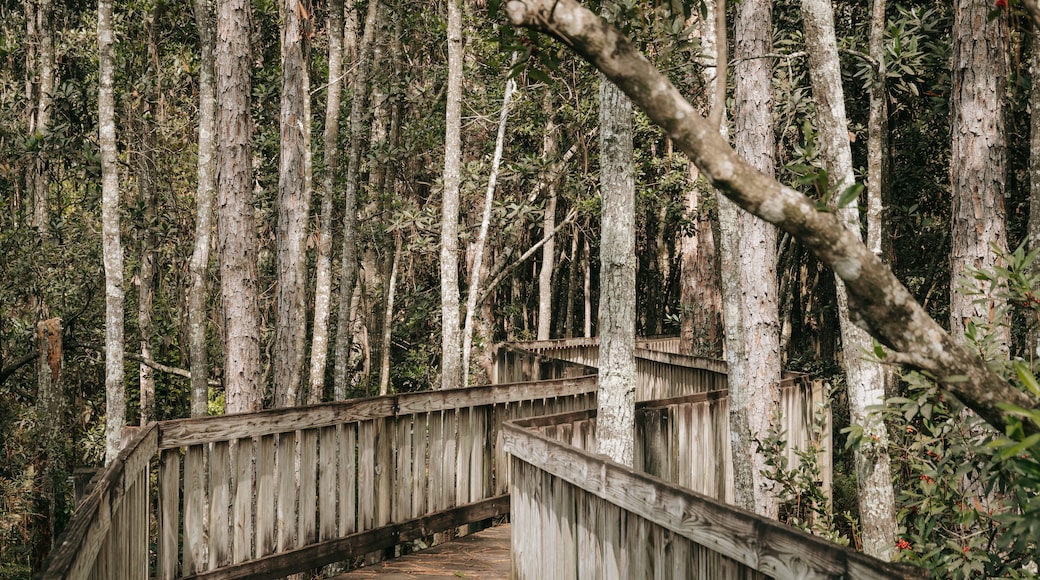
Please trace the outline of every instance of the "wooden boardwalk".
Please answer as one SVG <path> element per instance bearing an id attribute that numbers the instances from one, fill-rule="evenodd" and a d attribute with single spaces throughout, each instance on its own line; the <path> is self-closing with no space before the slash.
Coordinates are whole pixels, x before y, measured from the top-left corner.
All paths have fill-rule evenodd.
<path id="1" fill-rule="evenodd" d="M 510 579 L 510 526 L 506 524 L 491 528 L 424 550 L 362 568 L 337 576 L 335 580 L 355 580 L 369 578 L 378 578 L 382 580 L 395 580 L 413 578 L 452 580 L 463 578 L 498 580 Z"/>

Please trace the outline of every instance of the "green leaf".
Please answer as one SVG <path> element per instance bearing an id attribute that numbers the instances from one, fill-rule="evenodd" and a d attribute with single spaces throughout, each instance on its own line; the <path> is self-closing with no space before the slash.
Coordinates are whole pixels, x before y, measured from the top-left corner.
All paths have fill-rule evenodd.
<path id="1" fill-rule="evenodd" d="M 1040 397 L 1040 384 L 1030 370 L 1028 365 L 1023 361 L 1016 361 L 1014 364 L 1014 369 L 1020 380 L 1027 390 L 1035 396 Z"/>
<path id="2" fill-rule="evenodd" d="M 842 192 L 837 201 L 837 207 L 840 209 L 845 207 L 858 198 L 864 189 L 863 185 L 859 183 L 854 183 Z"/>

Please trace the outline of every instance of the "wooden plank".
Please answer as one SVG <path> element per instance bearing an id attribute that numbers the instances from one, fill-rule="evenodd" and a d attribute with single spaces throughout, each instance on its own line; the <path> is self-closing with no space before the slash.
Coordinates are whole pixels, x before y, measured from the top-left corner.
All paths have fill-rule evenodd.
<path id="1" fill-rule="evenodd" d="M 337 427 L 338 448 L 339 536 L 343 537 L 353 533 L 357 530 L 357 508 L 358 504 L 357 483 L 357 424 L 351 423 Z"/>
<path id="2" fill-rule="evenodd" d="M 333 426 L 350 422 L 417 413 L 458 409 L 481 405 L 521 401 L 538 397 L 574 395 L 595 390 L 595 375 L 546 381 L 484 386 L 401 394 L 250 413 L 164 421 L 159 429 L 158 448 L 163 449 L 256 436 Z"/>
<path id="3" fill-rule="evenodd" d="M 517 458 L 529 462 L 622 508 L 759 571 L 775 577 L 789 577 L 804 572 L 832 575 L 847 574 L 849 561 L 873 562 L 880 577 L 903 578 L 922 577 L 917 569 L 882 562 L 771 520 L 721 504 L 648 475 L 634 472 L 597 456 L 552 441 L 536 433 L 522 430 L 513 424 L 505 424 L 506 449 Z"/>
<path id="4" fill-rule="evenodd" d="M 317 520 L 318 439 L 318 429 L 307 429 L 299 432 L 299 490 L 297 547 L 302 546 L 316 542 L 318 537 Z"/>
<path id="5" fill-rule="evenodd" d="M 414 454 L 412 478 L 412 508 L 411 517 L 416 518 L 428 513 L 427 490 L 427 478 L 429 461 L 427 454 L 429 435 L 429 414 L 423 413 L 415 415 L 413 424 L 414 434 Z"/>
<path id="6" fill-rule="evenodd" d="M 375 429 L 374 420 L 360 422 L 358 426 L 358 524 L 361 531 L 373 529 L 375 522 Z"/>
<path id="7" fill-rule="evenodd" d="M 396 424 L 397 431 L 393 441 L 396 466 L 396 473 L 392 487 L 395 493 L 391 512 L 391 521 L 398 522 L 413 518 L 420 514 L 412 514 L 413 476 L 413 465 L 415 461 L 413 454 L 413 416 L 398 417 Z"/>
<path id="8" fill-rule="evenodd" d="M 254 497 L 254 438 L 243 438 L 237 440 L 232 450 L 234 467 L 234 478 L 235 482 L 232 521 L 232 562 L 240 563 L 252 558 L 253 554 L 254 529 L 253 525 Z M 270 504 L 257 504 L 258 509 L 262 506 L 270 507 Z"/>
<path id="9" fill-rule="evenodd" d="M 275 507 L 277 476 L 276 449 L 276 435 L 265 435 L 258 438 L 256 468 L 256 486 L 257 490 L 256 511 L 256 557 L 262 557 L 272 553 L 276 550 L 277 542 L 277 513 Z"/>
<path id="10" fill-rule="evenodd" d="M 296 508 L 297 496 L 297 432 L 283 433 L 278 436 L 276 477 L 277 481 L 277 539 L 276 548 L 277 552 L 284 552 L 296 548 L 296 537 L 298 521 Z"/>
<path id="11" fill-rule="evenodd" d="M 346 537 L 319 543 L 258 559 L 246 563 L 188 577 L 184 580 L 228 580 L 242 578 L 261 580 L 279 578 L 298 571 L 310 569 L 392 547 L 398 543 L 411 541 L 425 537 L 437 531 L 449 530 L 473 522 L 485 520 L 507 513 L 509 508 L 509 496 L 497 496 L 487 500 L 434 513 L 427 516 L 395 524 L 382 528 L 356 533 Z"/>
<path id="12" fill-rule="evenodd" d="M 181 453 L 180 449 L 168 449 L 160 452 L 158 484 L 159 492 L 159 501 L 158 512 L 159 524 L 157 552 L 157 576 L 159 580 L 172 580 L 177 577 L 178 553 L 178 527 L 180 523 L 180 469 Z"/>
<path id="13" fill-rule="evenodd" d="M 319 473 L 318 492 L 319 540 L 328 540 L 337 536 L 337 456 L 338 450 L 337 427 L 327 427 L 320 430 L 319 449 Z"/>
<path id="14" fill-rule="evenodd" d="M 184 503 L 182 577 L 207 569 L 208 553 L 208 521 L 206 517 L 206 508 L 208 495 L 206 480 L 206 458 L 208 451 L 204 445 L 194 445 L 187 448 L 184 461 Z"/>
<path id="15" fill-rule="evenodd" d="M 456 476 L 454 505 L 462 505 L 469 502 L 470 496 L 469 492 L 471 480 L 470 474 L 471 464 L 470 465 L 472 441 L 476 435 L 473 431 L 472 424 L 472 408 L 458 410 L 456 433 L 457 449 L 455 455 L 455 472 Z"/>
<path id="16" fill-rule="evenodd" d="M 442 478 L 437 486 L 440 497 L 439 505 L 443 510 L 457 505 L 455 491 L 457 484 L 458 471 L 456 465 L 458 426 L 457 412 L 453 410 L 443 413 L 443 449 L 441 473 Z M 431 478 L 431 487 L 434 482 Z"/>
<path id="17" fill-rule="evenodd" d="M 391 522 L 391 504 L 394 466 L 392 444 L 396 431 L 395 427 L 396 419 L 386 418 L 373 421 L 375 429 L 375 440 L 374 444 L 375 452 L 374 478 L 373 482 L 376 494 L 375 501 L 375 512 L 373 521 L 375 526 L 383 526 Z"/>
<path id="18" fill-rule="evenodd" d="M 209 496 L 209 554 L 208 569 L 213 569 L 231 564 L 230 517 L 231 491 L 231 475 L 229 442 L 220 441 L 212 444 L 210 453 Z"/>

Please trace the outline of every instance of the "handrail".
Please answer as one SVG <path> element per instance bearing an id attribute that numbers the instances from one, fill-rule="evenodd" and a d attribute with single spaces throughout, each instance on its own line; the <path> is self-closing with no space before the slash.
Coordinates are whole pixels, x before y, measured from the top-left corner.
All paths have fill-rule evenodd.
<path id="1" fill-rule="evenodd" d="M 778 579 L 817 577 L 912 579 L 928 577 L 921 569 L 885 562 L 746 511 L 716 501 L 653 476 L 632 469 L 538 432 L 554 421 L 545 417 L 507 422 L 502 429 L 505 449 L 513 458 L 511 489 L 511 524 L 513 528 L 513 577 L 522 579 L 541 578 L 663 577 L 745 578 L 755 571 Z M 572 413 L 556 419 L 561 422 L 574 420 L 582 413 Z"/>

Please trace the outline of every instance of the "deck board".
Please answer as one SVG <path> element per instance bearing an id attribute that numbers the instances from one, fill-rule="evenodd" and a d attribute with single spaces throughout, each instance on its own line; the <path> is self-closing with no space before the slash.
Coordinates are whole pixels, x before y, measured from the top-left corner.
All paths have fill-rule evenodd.
<path id="1" fill-rule="evenodd" d="M 498 526 L 398 558 L 392 559 L 336 576 L 334 580 L 357 580 L 367 578 L 379 578 L 383 580 L 394 580 L 412 578 L 455 580 L 462 578 L 505 580 L 510 577 L 510 526 L 506 524 Z"/>

